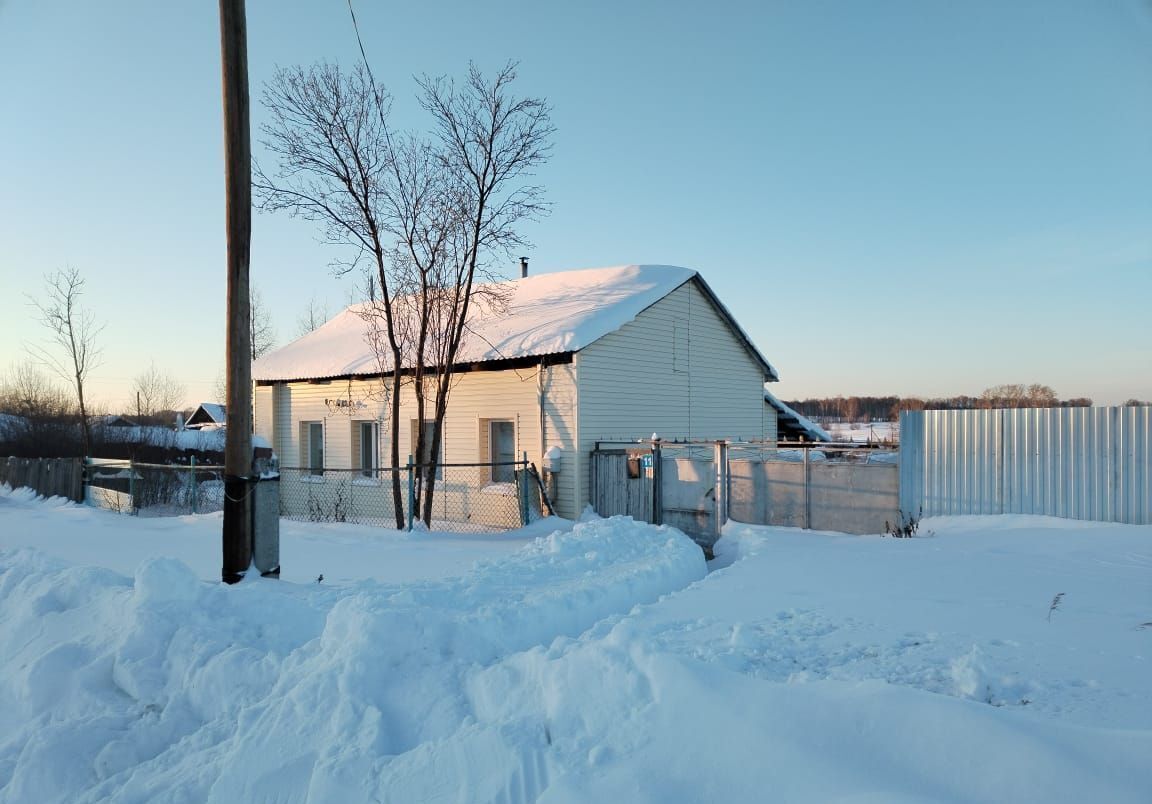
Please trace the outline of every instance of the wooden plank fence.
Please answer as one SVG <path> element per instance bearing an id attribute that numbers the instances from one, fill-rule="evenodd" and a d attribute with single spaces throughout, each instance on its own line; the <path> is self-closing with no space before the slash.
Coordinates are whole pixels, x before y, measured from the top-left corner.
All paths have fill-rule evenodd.
<path id="1" fill-rule="evenodd" d="M 83 500 L 83 461 L 79 458 L 36 459 L 10 457 L 0 460 L 0 484 L 7 484 L 13 488 L 26 487 L 33 489 L 37 494 L 47 497 L 56 496 L 79 502 Z"/>

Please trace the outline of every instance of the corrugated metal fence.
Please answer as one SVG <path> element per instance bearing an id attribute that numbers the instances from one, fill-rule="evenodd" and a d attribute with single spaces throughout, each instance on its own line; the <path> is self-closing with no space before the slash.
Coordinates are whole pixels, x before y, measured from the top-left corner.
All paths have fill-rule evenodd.
<path id="1" fill-rule="evenodd" d="M 907 512 L 922 509 L 925 516 L 940 515 L 1021 513 L 1136 524 L 1152 524 L 1152 408 L 1146 407 L 1072 408 L 902 412 L 900 428 L 900 507 Z"/>

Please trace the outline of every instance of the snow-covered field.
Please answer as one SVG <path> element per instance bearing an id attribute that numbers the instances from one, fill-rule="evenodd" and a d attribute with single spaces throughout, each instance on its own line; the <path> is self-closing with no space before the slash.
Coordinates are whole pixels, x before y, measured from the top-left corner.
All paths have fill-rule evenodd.
<path id="1" fill-rule="evenodd" d="M 879 442 L 890 443 L 899 441 L 899 423 L 894 421 L 884 421 L 880 422 L 837 422 L 825 423 L 821 426 L 831 435 L 833 442 L 872 443 Z"/>
<path id="2" fill-rule="evenodd" d="M 710 573 L 694 543 L 677 532 L 620 519 L 541 523 L 531 532 L 467 537 L 283 523 L 284 580 L 218 584 L 220 518 L 134 519 L 0 489 L 0 802 L 689 802 L 712 801 L 911 802 L 1149 802 L 1152 789 L 1152 528 L 1021 517 L 926 519 L 920 539 L 898 540 L 729 524 Z"/>

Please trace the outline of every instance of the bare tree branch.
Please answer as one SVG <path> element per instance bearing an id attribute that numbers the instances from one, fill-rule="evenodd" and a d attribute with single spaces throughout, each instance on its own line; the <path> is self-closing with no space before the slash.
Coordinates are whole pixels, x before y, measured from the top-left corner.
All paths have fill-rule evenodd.
<path id="1" fill-rule="evenodd" d="M 250 311 L 252 360 L 255 361 L 274 347 L 276 341 L 275 330 L 272 324 L 270 314 L 257 287 L 253 285 L 250 289 Z"/>
<path id="2" fill-rule="evenodd" d="M 283 210 L 320 224 L 328 242 L 352 247 L 358 256 L 370 257 L 380 292 L 370 311 L 379 315 L 380 353 L 392 367 L 390 403 L 392 465 L 399 465 L 400 390 L 403 343 L 396 329 L 389 225 L 380 212 L 382 191 L 392 159 L 387 119 L 391 98 L 362 65 L 345 74 L 336 65 L 322 64 L 305 69 L 299 67 L 278 70 L 263 92 L 263 102 L 271 118 L 263 127 L 265 148 L 278 160 L 278 170 L 270 176 L 257 164 L 253 187 L 265 210 Z M 398 473 L 393 473 L 392 488 L 397 527 L 404 526 L 402 490 Z"/>
<path id="3" fill-rule="evenodd" d="M 83 448 L 86 456 L 91 453 L 91 425 L 85 400 L 85 384 L 91 371 L 98 366 L 101 352 L 96 341 L 104 326 L 97 324 L 91 312 L 79 305 L 85 281 L 76 267 L 67 267 L 45 276 L 45 289 L 41 298 L 30 297 L 31 302 L 39 312 L 41 322 L 50 334 L 50 342 L 64 354 L 61 358 L 44 349 L 35 347 L 31 350 L 41 361 L 75 388 L 83 435 Z"/>
<path id="4" fill-rule="evenodd" d="M 163 414 L 181 410 L 184 404 L 187 391 L 186 386 L 170 373 L 157 367 L 154 362 L 148 368 L 135 377 L 133 385 L 135 397 L 130 403 L 130 407 L 135 409 L 137 416 L 143 419 L 154 420 Z"/>
<path id="5" fill-rule="evenodd" d="M 463 85 L 442 77 L 419 79 L 421 105 L 433 116 L 434 132 L 430 138 L 396 134 L 388 127 L 389 95 L 373 80 L 366 62 L 348 74 L 328 64 L 279 71 L 263 93 L 271 120 L 264 128 L 266 149 L 278 160 L 278 171 L 271 177 L 257 166 L 254 190 L 266 210 L 284 210 L 321 224 L 327 241 L 353 247 L 357 257 L 342 267 L 348 271 L 365 257 L 376 271 L 368 303 L 358 306 L 382 377 L 390 381 L 382 390 L 390 408 L 392 464 L 399 466 L 400 393 L 403 382 L 412 382 L 418 422 L 432 421 L 431 430 L 418 426 L 414 453 L 421 465 L 416 494 L 423 521 L 429 522 L 444 420 L 457 360 L 472 315 L 501 313 L 508 290 L 484 284 L 496 262 L 529 245 L 518 226 L 548 212 L 541 187 L 525 180 L 549 157 L 553 132 L 549 107 L 542 99 L 514 97 L 515 64 L 509 63 L 489 82 L 473 64 Z M 398 526 L 403 524 L 399 473 L 394 473 L 393 492 Z"/>

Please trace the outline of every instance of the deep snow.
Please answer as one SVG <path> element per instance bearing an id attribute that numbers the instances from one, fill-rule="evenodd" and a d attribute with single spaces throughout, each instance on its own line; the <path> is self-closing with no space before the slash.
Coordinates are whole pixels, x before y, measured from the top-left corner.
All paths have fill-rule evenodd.
<path id="1" fill-rule="evenodd" d="M 676 531 L 618 519 L 546 524 L 542 533 L 489 537 L 406 534 L 349 526 L 285 526 L 283 556 L 289 580 L 219 585 L 219 518 L 137 519 L 0 491 L 0 802 L 716 801 L 1147 801 L 1152 799 L 1152 625 L 1152 535 L 1152 528 L 1021 517 L 926 519 L 917 540 L 859 537 L 729 524 L 709 575 L 696 545 Z"/>

